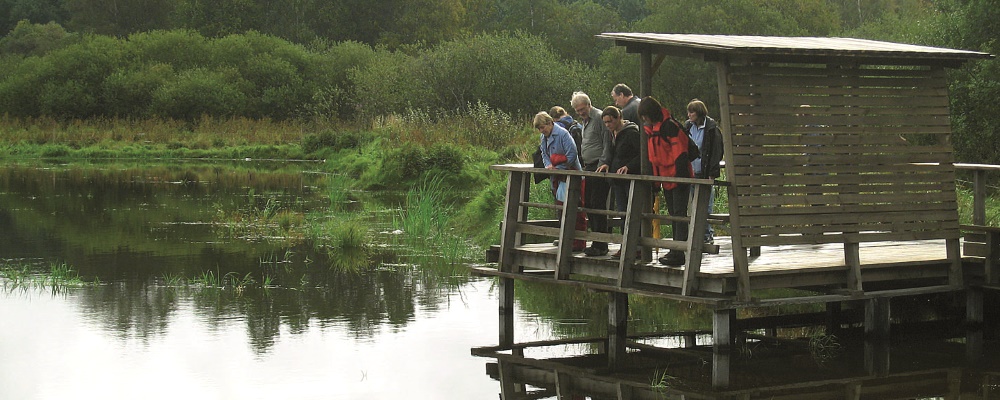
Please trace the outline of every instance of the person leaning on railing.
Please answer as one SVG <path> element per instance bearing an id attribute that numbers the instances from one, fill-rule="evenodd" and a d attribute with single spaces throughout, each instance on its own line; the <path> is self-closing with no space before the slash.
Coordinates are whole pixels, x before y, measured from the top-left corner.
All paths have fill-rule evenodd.
<path id="1" fill-rule="evenodd" d="M 634 122 L 623 119 L 621 110 L 614 106 L 608 106 L 602 112 L 603 123 L 611 133 L 612 139 L 612 145 L 611 156 L 607 164 L 602 164 L 596 172 L 610 172 L 620 174 L 639 174 L 641 168 L 640 159 L 640 135 L 638 126 Z M 626 211 L 628 206 L 630 181 L 626 180 L 615 179 L 611 182 L 615 200 L 615 211 Z M 622 232 L 624 232 L 625 219 L 622 219 Z M 620 256 L 620 251 L 613 256 Z"/>
<path id="2" fill-rule="evenodd" d="M 654 176 L 689 178 L 693 177 L 691 162 L 688 152 L 690 140 L 676 120 L 672 118 L 670 112 L 653 97 L 645 97 L 640 101 L 638 113 L 643 123 L 648 145 L 647 150 Z M 669 215 L 677 217 L 687 216 L 690 185 L 672 182 L 660 182 Z M 662 265 L 679 266 L 685 264 L 686 258 L 684 251 L 670 250 L 666 255 L 657 259 Z M 672 221 L 673 241 L 688 241 L 688 222 Z"/>
<path id="3" fill-rule="evenodd" d="M 553 118 L 545 111 L 537 113 L 533 120 L 533 125 L 541 134 L 539 147 L 541 151 L 543 165 L 547 169 L 582 170 L 577 153 L 577 146 L 568 132 L 558 124 L 555 124 Z M 550 179 L 552 191 L 556 205 L 563 205 L 566 199 L 568 189 L 565 175 L 552 175 Z M 575 226 L 576 230 L 586 231 L 587 227 L 586 214 L 578 212 Z M 586 246 L 586 240 L 575 240 L 573 244 L 573 252 L 583 251 Z"/>

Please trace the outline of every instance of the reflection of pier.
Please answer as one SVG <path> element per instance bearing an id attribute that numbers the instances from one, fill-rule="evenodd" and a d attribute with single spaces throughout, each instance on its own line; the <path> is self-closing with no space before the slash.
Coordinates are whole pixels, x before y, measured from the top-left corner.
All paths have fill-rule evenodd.
<path id="1" fill-rule="evenodd" d="M 500 348 L 513 348 L 513 281 L 517 279 L 576 286 L 609 293 L 609 333 L 606 362 L 612 370 L 622 367 L 629 357 L 627 337 L 628 294 L 660 297 L 703 305 L 714 312 L 712 341 L 716 354 L 734 345 L 740 335 L 736 312 L 740 308 L 797 304 L 825 304 L 832 326 L 843 304 L 862 302 L 865 338 L 876 341 L 890 337 L 891 298 L 934 294 L 966 294 L 966 320 L 974 324 L 983 321 L 983 289 L 998 287 L 998 229 L 985 226 L 981 185 L 977 184 L 973 225 L 959 225 L 956 185 L 956 168 L 986 170 L 994 167 L 956 165 L 947 137 L 951 134 L 945 67 L 955 67 L 970 59 L 993 57 L 984 53 L 838 38 L 761 38 L 757 37 L 610 33 L 602 35 L 642 57 L 641 94 L 651 93 L 651 77 L 666 55 L 699 58 L 716 64 L 725 155 L 726 181 L 612 175 L 559 171 L 568 178 L 569 201 L 559 208 L 529 197 L 531 173 L 554 173 L 521 165 L 499 165 L 492 168 L 509 174 L 501 244 L 493 253 L 497 268 L 476 268 L 478 274 L 500 277 Z M 598 176 L 631 181 L 629 208 L 624 212 L 585 210 L 624 219 L 624 229 L 618 234 L 579 232 L 573 230 L 582 180 Z M 693 194 L 688 216 L 670 217 L 653 212 L 651 184 L 666 180 L 690 184 Z M 573 238 L 620 243 L 620 257 L 585 257 L 571 252 Z M 654 238 L 652 228 L 678 218 L 689 220 L 688 242 Z M 678 269 L 653 263 L 653 252 L 662 249 L 686 251 L 686 263 Z M 711 185 L 728 192 L 729 214 L 707 215 Z M 703 245 L 700 240 L 706 221 L 731 234 L 714 245 Z M 562 223 L 527 219 L 531 208 L 558 209 Z M 726 377 L 717 375 L 712 384 L 729 385 Z M 967 238 L 963 254 L 963 230 Z"/>
<path id="2" fill-rule="evenodd" d="M 600 399 L 877 399 L 942 398 L 1000 399 L 1000 369 L 995 352 L 983 355 L 977 364 L 965 357 L 965 346 L 950 341 L 928 341 L 919 343 L 919 350 L 890 347 L 887 343 L 877 346 L 849 346 L 834 359 L 825 359 L 808 349 L 808 343 L 801 341 L 769 341 L 765 338 L 753 339 L 742 347 L 754 350 L 731 355 L 715 352 L 709 347 L 655 348 L 643 345 L 625 356 L 625 366 L 614 371 L 607 370 L 603 355 L 581 355 L 543 359 L 523 355 L 541 346 L 554 346 L 582 342 L 582 340 L 516 345 L 512 354 L 494 353 L 491 348 L 473 349 L 474 354 L 495 358 L 498 362 L 487 364 L 487 374 L 500 382 L 502 398 L 506 400 L 550 398 L 563 399 L 591 398 Z M 726 388 L 712 385 L 721 373 L 729 374 L 733 370 Z"/>

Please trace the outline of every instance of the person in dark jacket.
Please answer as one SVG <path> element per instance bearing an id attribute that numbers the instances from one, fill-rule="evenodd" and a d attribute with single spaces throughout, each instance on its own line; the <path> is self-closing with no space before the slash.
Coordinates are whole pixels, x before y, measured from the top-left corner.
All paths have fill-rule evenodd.
<path id="1" fill-rule="evenodd" d="M 611 156 L 607 163 L 598 167 L 597 172 L 610 172 L 620 174 L 639 174 L 641 169 L 640 146 L 640 135 L 638 126 L 633 122 L 623 119 L 620 110 L 614 106 L 609 106 L 603 110 L 602 115 L 603 123 L 611 133 L 612 139 L 612 147 Z M 629 186 L 630 180 L 611 179 L 616 211 L 626 211 L 628 206 Z M 624 233 L 624 219 L 621 229 Z"/>
<path id="2" fill-rule="evenodd" d="M 688 153 L 689 139 L 676 121 L 671 118 L 670 111 L 665 108 L 653 97 L 645 97 L 640 102 L 638 113 L 643 123 L 648 144 L 647 151 L 654 175 L 670 177 L 689 178 L 693 177 L 691 163 Z M 690 189 L 690 184 L 671 182 L 665 182 L 661 185 L 669 215 L 677 217 L 687 217 Z M 685 264 L 686 256 L 684 251 L 670 250 L 668 254 L 658 259 L 660 263 L 669 266 L 679 266 Z M 672 221 L 673 241 L 688 241 L 688 222 Z"/>
<path id="3" fill-rule="evenodd" d="M 687 113 L 688 119 L 684 124 L 690 135 L 691 140 L 699 147 L 700 158 L 692 160 L 692 166 L 695 178 L 712 179 L 718 179 L 721 173 L 720 163 L 723 155 L 723 143 L 721 132 L 716 121 L 707 115 L 708 111 L 705 103 L 697 99 L 693 99 L 687 106 Z M 714 243 L 714 230 L 711 225 L 707 225 L 704 239 L 705 243 Z M 713 185 L 710 196 L 709 213 L 713 212 L 715 190 Z"/>

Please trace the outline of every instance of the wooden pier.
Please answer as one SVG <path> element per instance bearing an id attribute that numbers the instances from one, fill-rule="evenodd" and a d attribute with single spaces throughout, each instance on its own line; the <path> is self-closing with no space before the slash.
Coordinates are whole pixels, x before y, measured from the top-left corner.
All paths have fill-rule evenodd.
<path id="1" fill-rule="evenodd" d="M 607 364 L 614 369 L 626 358 L 628 295 L 654 296 L 703 305 L 714 312 L 712 342 L 717 351 L 730 347 L 738 335 L 737 308 L 809 303 L 837 309 L 842 302 L 863 302 L 865 335 L 874 341 L 889 338 L 891 298 L 936 293 L 967 293 L 967 321 L 982 322 L 982 291 L 1000 286 L 998 229 L 986 225 L 983 209 L 985 189 L 977 182 L 973 224 L 959 223 L 955 170 L 971 169 L 977 178 L 998 167 L 956 164 L 949 140 L 951 129 L 945 67 L 955 67 L 970 59 L 993 57 L 984 53 L 841 38 L 787 38 L 696 35 L 609 33 L 600 35 L 642 57 L 641 94 L 650 95 L 652 74 L 667 55 L 699 58 L 716 64 L 724 146 L 725 179 L 719 181 L 535 169 L 528 165 L 496 165 L 491 168 L 509 174 L 500 245 L 492 252 L 496 267 L 476 267 L 477 274 L 500 277 L 500 348 L 513 348 L 513 280 L 518 279 L 581 287 L 609 293 Z M 629 208 L 625 212 L 585 209 L 578 203 L 582 180 L 597 177 L 630 181 Z M 672 217 L 653 209 L 653 184 L 666 181 L 690 185 L 693 193 L 688 216 Z M 550 206 L 550 199 L 530 199 L 531 174 L 565 175 L 570 193 L 564 206 Z M 575 219 L 579 210 L 623 219 L 624 230 L 612 234 L 574 231 Z M 589 257 L 571 252 L 573 239 L 612 242 L 620 256 Z M 679 218 L 690 223 L 687 242 L 653 237 L 654 228 Z M 684 250 L 687 262 L 677 269 L 655 263 L 656 251 Z M 713 185 L 728 198 L 729 214 L 708 214 L 709 194 Z M 531 208 L 556 209 L 562 214 L 558 222 L 527 219 Z M 709 222 L 727 234 L 710 245 L 702 243 L 702 233 Z"/>

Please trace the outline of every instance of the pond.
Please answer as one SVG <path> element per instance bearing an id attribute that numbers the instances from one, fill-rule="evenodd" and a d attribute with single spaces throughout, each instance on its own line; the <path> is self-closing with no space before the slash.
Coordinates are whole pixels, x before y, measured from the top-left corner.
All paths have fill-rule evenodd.
<path id="1" fill-rule="evenodd" d="M 345 206 L 338 180 L 311 163 L 236 161 L 232 162 L 110 163 L 76 163 L 8 162 L 0 167 L 0 263 L 7 271 L 0 284 L 0 399 L 45 399 L 95 397 L 114 399 L 174 399 L 188 397 L 222 399 L 496 399 L 502 387 L 488 372 L 490 359 L 473 356 L 469 350 L 498 343 L 498 293 L 493 280 L 468 275 L 466 267 L 482 261 L 485 250 L 452 237 L 460 250 L 442 250 L 441 243 L 410 237 L 398 226 L 404 194 L 352 192 Z M 606 332 L 606 303 L 601 293 L 519 285 L 514 307 L 517 342 L 600 335 Z M 635 332 L 711 329 L 708 312 L 687 306 L 635 298 L 629 328 Z M 359 251 L 329 244 L 324 229 L 346 219 L 362 227 L 370 245 Z M 539 349 L 534 356 L 561 357 L 590 349 L 585 345 Z"/>

